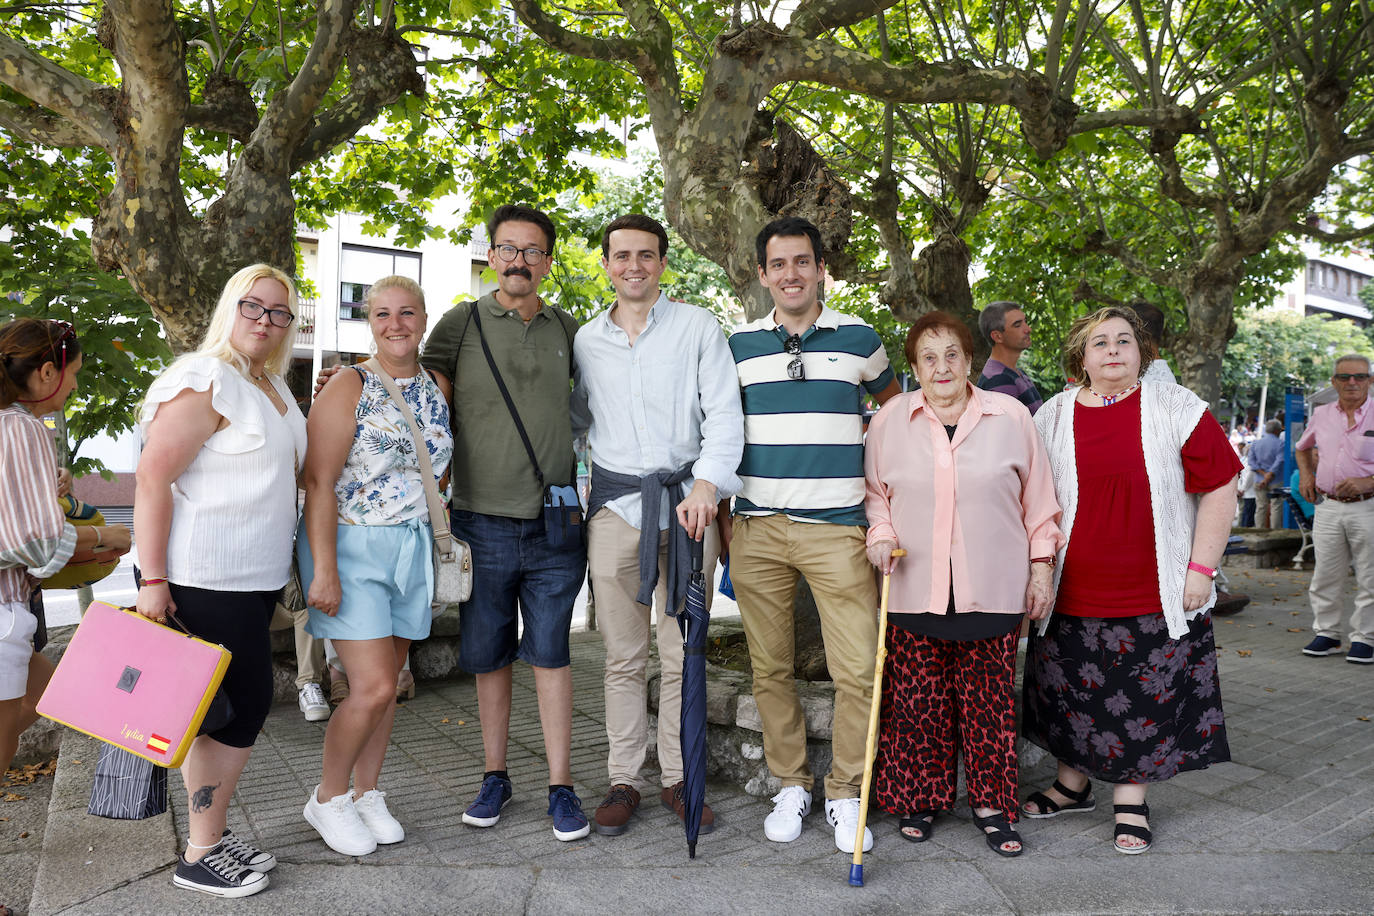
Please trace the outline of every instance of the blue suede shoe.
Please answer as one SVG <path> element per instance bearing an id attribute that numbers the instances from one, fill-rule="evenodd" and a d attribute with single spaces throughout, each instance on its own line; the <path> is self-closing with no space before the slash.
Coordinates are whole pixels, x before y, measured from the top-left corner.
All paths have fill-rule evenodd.
<path id="1" fill-rule="evenodd" d="M 553 819 L 553 831 L 556 838 L 565 842 L 584 838 L 590 834 L 590 825 L 580 806 L 580 800 L 575 793 L 564 787 L 557 787 L 550 793 L 548 813 Z"/>
<path id="2" fill-rule="evenodd" d="M 463 814 L 462 819 L 465 824 L 477 827 L 491 827 L 499 821 L 501 808 L 512 798 L 512 784 L 508 778 L 493 775 L 485 778 L 476 799 Z"/>
<path id="3" fill-rule="evenodd" d="M 1303 654 L 1311 656 L 1327 656 L 1339 654 L 1341 650 L 1341 644 L 1340 640 L 1322 636 L 1317 636 L 1306 646 L 1302 650 Z"/>
<path id="4" fill-rule="evenodd" d="M 1360 664 L 1374 664 L 1374 646 L 1364 643 L 1356 641 L 1352 641 L 1348 654 L 1345 656 L 1348 662 Z"/>

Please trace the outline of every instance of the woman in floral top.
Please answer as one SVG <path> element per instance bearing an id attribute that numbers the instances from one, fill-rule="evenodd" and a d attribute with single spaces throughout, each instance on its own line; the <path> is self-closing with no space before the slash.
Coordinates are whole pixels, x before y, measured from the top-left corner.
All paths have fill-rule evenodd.
<path id="1" fill-rule="evenodd" d="M 388 811 L 378 782 L 394 720 L 396 679 L 412 642 L 429 635 L 433 589 L 432 534 L 416 447 L 426 449 L 444 501 L 452 444 L 446 398 L 417 360 L 427 317 L 421 288 L 408 278 L 391 276 L 378 281 L 367 293 L 367 314 L 380 366 L 394 380 L 424 434 L 424 442 L 414 442 L 407 419 L 376 376 L 362 367 L 333 376 L 311 409 L 305 475 L 306 499 L 298 548 L 312 636 L 330 638 L 349 675 L 351 692 L 332 716 L 326 729 L 322 780 L 304 808 L 304 816 L 331 848 L 346 855 L 363 855 L 404 839 L 404 829 Z"/>

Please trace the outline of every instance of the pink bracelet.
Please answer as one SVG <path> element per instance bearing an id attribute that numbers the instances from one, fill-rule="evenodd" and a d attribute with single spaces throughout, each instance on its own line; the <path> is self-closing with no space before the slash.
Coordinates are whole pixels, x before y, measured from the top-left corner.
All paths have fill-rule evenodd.
<path id="1" fill-rule="evenodd" d="M 1194 561 L 1189 560 L 1188 567 L 1189 570 L 1198 572 L 1211 578 L 1215 579 L 1218 573 L 1216 569 L 1207 567 Z"/>

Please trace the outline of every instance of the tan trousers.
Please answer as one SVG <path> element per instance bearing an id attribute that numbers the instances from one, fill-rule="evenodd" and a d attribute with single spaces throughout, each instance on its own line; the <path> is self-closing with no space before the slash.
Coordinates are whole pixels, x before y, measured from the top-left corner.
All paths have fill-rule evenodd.
<path id="1" fill-rule="evenodd" d="M 1338 640 L 1342 638 L 1342 620 L 1345 602 L 1344 595 L 1347 570 L 1353 566 L 1357 585 L 1354 607 L 1350 620 L 1349 636 L 1351 640 L 1374 645 L 1374 499 L 1350 504 L 1327 498 L 1316 507 L 1312 534 L 1315 558 L 1315 565 L 1309 587 L 1309 601 L 1314 617 L 1313 629 L 1316 634 Z"/>
<path id="2" fill-rule="evenodd" d="M 749 647 L 753 676 L 753 689 L 763 726 L 765 755 L 771 772 L 786 786 L 799 785 L 811 791 L 814 780 L 807 761 L 805 724 L 794 677 L 794 603 L 798 575 L 805 577 L 817 602 L 827 663 L 835 688 L 832 737 L 833 765 L 824 785 L 827 799 L 851 798 L 860 795 L 877 643 L 877 598 L 874 570 L 867 560 L 863 527 L 797 522 L 780 515 L 757 517 L 735 517 L 731 549 L 731 575 Z"/>
<path id="3" fill-rule="evenodd" d="M 324 660 L 324 641 L 314 637 L 306 631 L 305 624 L 308 619 L 308 611 L 304 607 L 294 612 L 287 612 L 282 604 L 277 604 L 270 626 L 271 630 L 293 628 L 297 663 L 298 676 L 295 683 L 298 691 L 309 683 L 320 684 L 323 676 Z"/>
<path id="4" fill-rule="evenodd" d="M 640 532 L 608 508 L 601 508 L 588 524 L 588 570 L 596 611 L 597 626 L 604 639 L 606 654 L 604 684 L 610 784 L 644 788 L 641 772 L 647 755 L 647 663 L 649 654 L 650 618 L 655 617 L 662 674 L 660 689 L 657 746 L 662 786 L 670 787 L 683 780 L 680 728 L 682 641 L 677 621 L 666 613 L 667 531 L 659 533 L 659 580 L 652 609 L 635 602 L 640 583 L 638 552 Z M 711 524 L 704 541 L 704 570 L 706 575 L 708 611 L 714 591 L 713 574 L 719 553 L 719 538 L 716 526 Z"/>

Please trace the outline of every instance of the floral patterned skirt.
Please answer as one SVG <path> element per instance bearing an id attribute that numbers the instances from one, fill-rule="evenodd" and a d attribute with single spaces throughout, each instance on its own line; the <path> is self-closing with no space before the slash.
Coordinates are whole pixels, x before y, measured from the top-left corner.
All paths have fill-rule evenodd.
<path id="1" fill-rule="evenodd" d="M 1164 781 L 1182 772 L 1230 760 L 1220 693 L 1211 614 L 1192 619 L 1187 635 L 1170 640 L 1163 616 L 1156 614 L 1110 619 L 1053 615 L 1043 638 L 1033 629 L 1027 650 L 1023 690 L 1023 735 L 1073 768 L 1110 783 L 1147 783 Z"/>

